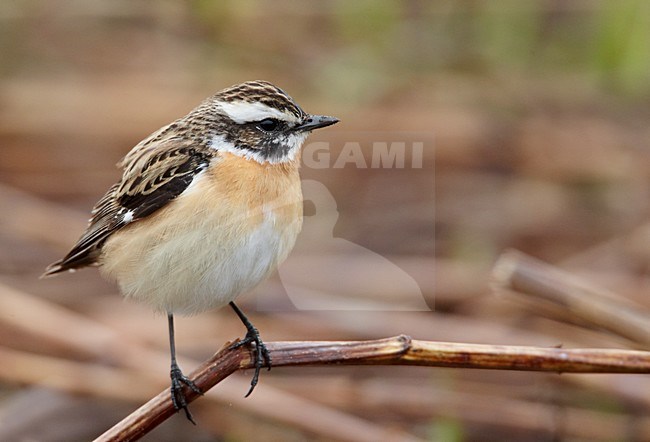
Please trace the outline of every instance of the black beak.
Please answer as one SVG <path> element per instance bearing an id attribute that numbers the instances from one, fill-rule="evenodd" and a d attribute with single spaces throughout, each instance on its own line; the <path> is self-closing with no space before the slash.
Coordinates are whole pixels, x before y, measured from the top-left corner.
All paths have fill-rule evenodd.
<path id="1" fill-rule="evenodd" d="M 328 116 L 310 115 L 299 125 L 293 128 L 294 130 L 303 131 L 311 131 L 315 129 L 326 127 L 334 124 L 339 121 L 337 118 Z"/>

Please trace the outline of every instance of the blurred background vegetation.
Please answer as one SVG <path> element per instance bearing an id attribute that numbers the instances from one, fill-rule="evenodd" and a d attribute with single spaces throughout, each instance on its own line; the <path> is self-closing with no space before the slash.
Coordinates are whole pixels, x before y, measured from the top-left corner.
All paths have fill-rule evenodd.
<path id="1" fill-rule="evenodd" d="M 307 111 L 339 116 L 339 125 L 313 135 L 312 141 L 328 141 L 334 157 L 347 141 L 360 141 L 365 148 L 388 138 L 426 143 L 422 169 L 303 168 L 303 178 L 320 181 L 334 197 L 339 215 L 333 235 L 381 254 L 416 281 L 432 312 L 365 311 L 308 311 L 292 308 L 277 277 L 241 301 L 267 340 L 362 339 L 405 333 L 419 339 L 542 346 L 641 348 L 638 344 L 596 329 L 578 326 L 493 294 L 489 286 L 491 266 L 502 251 L 512 247 L 561 266 L 648 309 L 650 125 L 650 2 L 643 0 L 452 0 L 256 1 L 3 0 L 0 4 L 0 287 L 7 314 L 0 316 L 1 440 L 86 440 L 100 433 L 166 385 L 166 361 L 148 365 L 136 356 L 127 357 L 105 341 L 67 342 L 87 335 L 64 332 L 77 319 L 107 327 L 118 341 L 166 354 L 165 321 L 141 306 L 122 302 L 115 289 L 91 270 L 44 281 L 36 279 L 46 265 L 66 252 L 82 231 L 90 207 L 120 175 L 114 164 L 138 141 L 223 87 L 249 79 L 268 79 L 288 91 Z M 241 401 L 249 374 L 228 381 L 194 405 L 200 425 L 196 428 L 175 417 L 148 440 L 375 440 L 378 434 L 389 440 L 650 440 L 650 401 L 632 393 L 648 383 L 637 376 L 599 377 L 435 369 L 348 367 L 271 371 L 251 398 Z M 390 282 L 355 257 L 336 255 L 307 235 L 286 271 L 310 262 L 313 279 L 329 274 L 335 282 L 317 288 L 324 300 L 347 292 L 367 301 Z M 202 360 L 243 330 L 228 311 L 178 321 L 179 347 L 186 356 Z M 92 366 L 139 367 L 159 382 L 148 388 L 123 388 L 85 374 Z M 76 364 L 72 381 L 46 364 L 55 360 Z M 339 279 L 330 263 L 350 261 L 351 274 Z M 270 393 L 284 395 L 270 407 L 256 406 Z M 45 305 L 24 307 L 20 300 L 37 299 Z M 22 356 L 53 357 L 21 364 Z"/>

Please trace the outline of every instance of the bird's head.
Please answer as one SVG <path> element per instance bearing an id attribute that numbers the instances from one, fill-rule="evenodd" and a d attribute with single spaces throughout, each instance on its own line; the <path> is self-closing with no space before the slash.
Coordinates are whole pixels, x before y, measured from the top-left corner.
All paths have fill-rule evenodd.
<path id="1" fill-rule="evenodd" d="M 294 161 L 307 137 L 312 130 L 332 125 L 339 121 L 335 117 L 308 114 L 283 90 L 266 81 L 249 81 L 225 89 L 210 98 L 207 103 L 219 122 L 219 129 L 212 139 L 212 147 L 264 163 L 280 163 Z"/>

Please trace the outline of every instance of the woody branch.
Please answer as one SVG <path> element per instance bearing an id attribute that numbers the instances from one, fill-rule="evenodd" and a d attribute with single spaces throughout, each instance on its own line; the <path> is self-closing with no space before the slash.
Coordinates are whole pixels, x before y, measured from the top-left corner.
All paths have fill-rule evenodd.
<path id="1" fill-rule="evenodd" d="M 273 367 L 341 364 L 352 365 L 410 365 L 438 367 L 497 369 L 574 373 L 650 373 L 650 352 L 640 351 L 604 349 L 572 349 L 454 343 L 412 340 L 409 336 L 402 335 L 379 340 L 339 342 L 275 342 L 267 343 L 273 362 Z M 168 389 L 158 395 L 99 437 L 95 441 L 129 441 L 139 439 L 175 413 Z M 198 367 L 191 376 L 197 386 L 205 392 L 238 370 L 254 367 L 252 355 L 249 350 L 242 348 L 231 350 L 227 346 Z M 188 389 L 185 396 L 189 403 L 199 396 Z"/>

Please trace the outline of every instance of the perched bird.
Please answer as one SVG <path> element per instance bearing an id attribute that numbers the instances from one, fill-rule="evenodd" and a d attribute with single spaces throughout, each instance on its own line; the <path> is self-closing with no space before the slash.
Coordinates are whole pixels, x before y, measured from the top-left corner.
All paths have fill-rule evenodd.
<path id="1" fill-rule="evenodd" d="M 232 346 L 252 345 L 255 356 L 255 370 L 247 396 L 254 390 L 262 366 L 272 367 L 269 354 L 257 330 L 233 301 L 240 294 L 253 288 L 270 275 L 291 251 L 302 225 L 302 195 L 298 170 L 302 145 L 312 130 L 336 124 L 337 118 L 307 114 L 283 90 L 265 81 L 250 81 L 227 88 L 208 98 L 188 114 L 155 132 L 135 146 L 117 165 L 123 168 L 123 176 L 95 205 L 86 231 L 67 255 L 47 268 L 43 276 L 98 264 L 103 275 L 117 282 L 123 294 L 167 314 L 171 357 L 171 397 L 176 410 L 184 409 L 188 419 L 194 422 L 187 406 L 182 384 L 201 394 L 199 388 L 183 374 L 176 361 L 173 316 L 177 314 L 190 315 L 229 304 L 248 330 L 244 339 Z"/>

